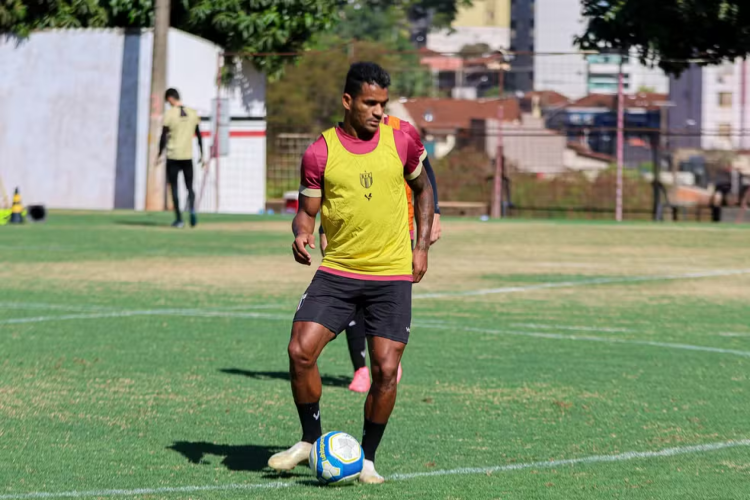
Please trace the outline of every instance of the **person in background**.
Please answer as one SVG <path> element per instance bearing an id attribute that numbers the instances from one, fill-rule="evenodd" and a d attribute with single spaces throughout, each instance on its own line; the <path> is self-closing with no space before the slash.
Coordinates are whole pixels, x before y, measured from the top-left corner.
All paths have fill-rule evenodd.
<path id="1" fill-rule="evenodd" d="M 200 153 L 199 165 L 203 165 L 203 145 L 199 126 L 200 118 L 195 110 L 182 104 L 178 90 L 171 88 L 166 91 L 165 100 L 171 105 L 170 109 L 165 112 L 159 152 L 159 157 L 161 157 L 166 147 L 167 163 L 166 161 L 167 179 L 171 187 L 171 192 L 176 218 L 171 226 L 179 228 L 184 227 L 179 201 L 178 186 L 179 173 L 182 172 L 188 193 L 188 205 L 190 216 L 190 224 L 193 228 L 197 223 L 197 218 L 195 210 L 195 194 L 193 188 L 193 137 L 197 136 Z"/>

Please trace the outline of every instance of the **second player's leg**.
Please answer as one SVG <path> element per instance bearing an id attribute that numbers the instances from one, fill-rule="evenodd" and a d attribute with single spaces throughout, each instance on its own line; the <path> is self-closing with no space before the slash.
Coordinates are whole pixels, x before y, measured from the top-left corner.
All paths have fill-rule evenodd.
<path id="1" fill-rule="evenodd" d="M 349 352 L 354 371 L 353 379 L 348 388 L 355 392 L 366 393 L 370 387 L 370 374 L 366 364 L 366 357 L 367 349 L 364 310 L 360 307 L 357 311 L 353 319 L 346 328 L 346 335 Z"/>

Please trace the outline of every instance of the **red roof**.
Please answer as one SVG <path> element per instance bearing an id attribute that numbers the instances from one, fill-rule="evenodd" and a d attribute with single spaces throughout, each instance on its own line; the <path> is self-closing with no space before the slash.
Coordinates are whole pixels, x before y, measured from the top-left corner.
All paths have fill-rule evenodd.
<path id="1" fill-rule="evenodd" d="M 561 107 L 570 103 L 570 100 L 564 95 L 554 91 L 530 91 L 525 94 L 522 99 L 522 103 L 531 107 L 532 101 L 535 97 L 539 97 L 539 102 L 542 107 Z"/>
<path id="2" fill-rule="evenodd" d="M 634 95 L 625 95 L 625 108 L 644 108 L 650 110 L 657 110 L 669 100 L 667 94 L 647 93 L 639 93 Z M 580 108 L 602 108 L 613 109 L 617 107 L 617 95 L 611 94 L 591 94 L 571 103 L 569 107 Z"/>
<path id="3" fill-rule="evenodd" d="M 516 99 L 488 99 L 470 100 L 439 98 L 417 98 L 408 100 L 403 104 L 417 127 L 421 129 L 444 130 L 468 129 L 472 119 L 495 119 L 498 115 L 498 107 L 502 105 L 504 114 L 504 122 L 520 121 L 521 116 L 519 104 Z"/>

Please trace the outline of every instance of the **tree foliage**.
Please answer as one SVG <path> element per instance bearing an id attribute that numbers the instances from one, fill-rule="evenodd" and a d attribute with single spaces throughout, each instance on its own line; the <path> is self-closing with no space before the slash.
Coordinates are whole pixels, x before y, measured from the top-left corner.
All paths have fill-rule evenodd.
<path id="1" fill-rule="evenodd" d="M 361 0 L 361 4 L 353 0 L 171 0 L 171 26 L 207 39 L 234 53 L 288 53 L 301 51 L 316 34 L 335 31 L 333 28 L 347 30 L 347 24 L 340 14 L 351 6 L 360 6 L 361 16 L 366 18 L 368 12 L 388 12 L 392 9 L 408 9 L 424 13 L 434 13 L 438 22 L 450 22 L 455 16 L 458 6 L 469 0 Z M 24 37 L 34 30 L 49 28 L 100 28 L 109 27 L 142 28 L 153 26 L 154 0 L 0 0 L 0 34 L 12 34 Z M 261 70 L 274 71 L 282 66 L 285 58 L 277 56 L 254 57 L 254 62 Z M 403 29 L 394 19 L 380 18 L 380 22 L 393 22 L 396 30 Z M 359 33 L 349 31 L 352 37 L 361 38 Z"/>
<path id="2" fill-rule="evenodd" d="M 589 20 L 586 32 L 576 41 L 583 50 L 610 49 L 625 52 L 635 47 L 642 62 L 646 64 L 657 64 L 668 73 L 679 74 L 690 65 L 689 60 L 700 59 L 703 64 L 717 64 L 723 61 L 744 57 L 750 53 L 750 0 L 582 0 L 584 16 Z"/>
<path id="3" fill-rule="evenodd" d="M 410 42 L 405 8 L 392 5 L 382 8 L 362 8 L 352 3 L 342 13 L 342 22 L 337 34 L 325 35 L 317 39 L 312 50 L 296 60 L 290 60 L 285 68 L 281 77 L 270 82 L 267 89 L 267 102 L 269 125 L 279 131 L 302 131 L 317 132 L 333 125 L 342 118 L 341 99 L 345 77 L 350 64 L 355 61 L 368 60 L 379 64 L 391 73 L 392 83 L 390 90 L 391 99 L 429 95 L 432 90 L 432 77 L 428 69 L 420 65 L 419 57 Z"/>
<path id="4" fill-rule="evenodd" d="M 279 53 L 299 51 L 317 33 L 331 29 L 338 18 L 341 0 L 173 0 L 171 6 L 171 26 L 191 33 L 216 43 L 230 52 L 257 53 Z M 7 0 L 0 5 L 0 32 L 26 36 L 34 29 L 55 28 L 118 27 L 142 28 L 153 26 L 153 0 Z M 278 57 L 264 57 L 253 60 L 260 69 L 274 70 L 283 60 Z"/>

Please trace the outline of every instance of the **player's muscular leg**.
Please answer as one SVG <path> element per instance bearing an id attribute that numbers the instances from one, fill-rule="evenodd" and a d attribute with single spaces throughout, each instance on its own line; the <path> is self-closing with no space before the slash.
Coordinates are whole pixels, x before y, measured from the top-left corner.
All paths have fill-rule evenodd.
<path id="1" fill-rule="evenodd" d="M 366 400 L 365 409 L 365 418 L 370 421 L 383 424 L 387 422 L 395 404 L 397 389 L 397 374 L 402 355 L 406 345 L 402 343 L 380 337 L 370 336 L 368 339 L 369 351 L 371 359 L 372 384 Z"/>
<path id="2" fill-rule="evenodd" d="M 292 390 L 295 402 L 300 403 L 308 403 L 320 401 L 322 389 L 321 380 L 317 364 L 317 360 L 323 349 L 335 336 L 332 332 L 320 324 L 312 322 L 294 322 L 288 349 L 290 364 L 290 373 Z"/>

